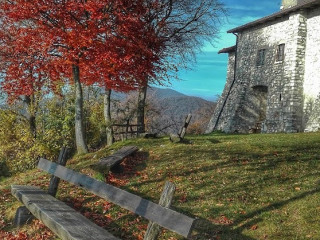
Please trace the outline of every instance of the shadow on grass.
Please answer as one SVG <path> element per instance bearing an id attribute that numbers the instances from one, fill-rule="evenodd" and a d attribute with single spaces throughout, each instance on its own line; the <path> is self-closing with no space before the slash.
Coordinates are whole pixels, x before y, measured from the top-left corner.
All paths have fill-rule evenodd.
<path id="1" fill-rule="evenodd" d="M 203 239 L 210 240 L 226 239 L 239 240 L 256 240 L 253 238 L 249 237 L 242 234 L 240 230 L 236 229 L 231 229 L 233 228 L 229 225 L 218 225 L 214 224 L 208 220 L 206 219 L 202 218 L 198 219 L 196 224 L 194 228 L 194 233 L 192 237 L 193 240 L 205 240 Z"/>
<path id="2" fill-rule="evenodd" d="M 263 221 L 263 219 L 259 217 L 262 213 L 272 211 L 276 209 L 279 209 L 284 206 L 292 202 L 300 200 L 309 196 L 320 192 L 320 188 L 316 188 L 316 189 L 309 191 L 304 192 L 287 200 L 275 202 L 265 207 L 256 210 L 244 215 L 234 220 L 230 224 L 226 225 L 221 225 L 217 224 L 217 225 L 206 219 L 200 218 L 199 221 L 195 227 L 195 230 L 198 232 L 193 239 L 205 239 L 207 236 L 207 239 L 226 239 L 249 240 L 253 240 L 253 238 L 243 235 L 242 233 L 245 229 L 249 229 L 259 223 Z"/>
<path id="3" fill-rule="evenodd" d="M 282 201 L 275 202 L 267 206 L 256 210 L 244 215 L 237 219 L 233 222 L 233 226 L 235 226 L 247 220 L 255 217 L 265 212 L 274 211 L 272 210 L 278 209 L 290 203 L 295 201 L 300 200 L 306 197 L 320 192 L 320 188 L 317 188 L 311 191 L 307 191 L 300 194 L 289 199 Z M 247 224 L 245 224 L 238 228 L 243 229 L 245 228 Z"/>

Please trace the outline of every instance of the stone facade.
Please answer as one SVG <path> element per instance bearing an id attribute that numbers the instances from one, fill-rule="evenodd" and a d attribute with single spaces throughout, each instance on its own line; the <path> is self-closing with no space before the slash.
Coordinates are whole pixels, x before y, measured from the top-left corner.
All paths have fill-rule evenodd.
<path id="1" fill-rule="evenodd" d="M 284 9 L 294 7 L 294 6 L 303 2 L 303 0 L 283 0 L 281 5 L 280 9 Z"/>
<path id="2" fill-rule="evenodd" d="M 320 4 L 318 0 L 299 1 L 298 5 L 284 10 L 265 18 L 229 31 L 237 35 L 237 44 L 233 51 L 228 51 L 229 57 L 227 80 L 225 87 L 212 118 L 206 131 L 221 130 L 227 132 L 236 132 L 247 133 L 251 131 L 266 132 L 288 132 L 317 131 L 320 127 L 320 58 L 319 54 L 320 50 Z M 284 49 L 282 57 L 280 48 Z"/>

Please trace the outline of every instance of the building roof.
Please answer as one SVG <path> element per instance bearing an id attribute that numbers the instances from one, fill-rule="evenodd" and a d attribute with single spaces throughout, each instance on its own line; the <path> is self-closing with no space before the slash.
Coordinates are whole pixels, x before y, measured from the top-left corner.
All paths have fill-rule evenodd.
<path id="1" fill-rule="evenodd" d="M 262 18 L 257 20 L 238 27 L 232 29 L 227 32 L 230 33 L 236 33 L 241 32 L 246 29 L 274 20 L 285 16 L 293 12 L 297 11 L 301 9 L 306 9 L 311 8 L 315 6 L 320 5 L 320 0 L 303 0 L 295 6 L 293 7 L 281 10 L 280 11 L 268 16 Z"/>
<path id="2" fill-rule="evenodd" d="M 221 49 L 218 53 L 218 54 L 225 53 L 235 52 L 236 48 L 236 45 L 226 48 Z"/>

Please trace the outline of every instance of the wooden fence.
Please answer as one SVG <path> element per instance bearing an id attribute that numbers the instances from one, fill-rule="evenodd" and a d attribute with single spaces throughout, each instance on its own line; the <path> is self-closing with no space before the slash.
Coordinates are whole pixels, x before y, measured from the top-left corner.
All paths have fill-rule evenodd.
<path id="1" fill-rule="evenodd" d="M 127 120 L 126 124 L 113 124 L 112 126 L 115 140 L 127 140 L 128 138 L 132 138 L 137 137 L 142 133 L 138 131 L 139 127 L 143 126 L 142 125 L 134 124 L 130 124 L 129 120 Z"/>

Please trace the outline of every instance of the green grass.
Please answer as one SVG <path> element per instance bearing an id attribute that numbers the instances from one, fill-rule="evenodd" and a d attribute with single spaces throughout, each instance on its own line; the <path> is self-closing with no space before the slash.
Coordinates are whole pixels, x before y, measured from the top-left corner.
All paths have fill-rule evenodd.
<path id="1" fill-rule="evenodd" d="M 111 148 L 73 158 L 69 163 L 69 167 L 93 176 L 99 179 L 104 178 L 88 168 L 90 164 L 124 145 L 137 145 L 140 149 L 139 153 L 124 162 L 124 174 L 114 174 L 107 177 L 108 181 L 120 187 L 156 202 L 159 198 L 165 181 L 173 181 L 177 187 L 172 208 L 199 219 L 192 239 L 235 239 L 239 240 L 262 239 L 282 240 L 303 239 L 320 239 L 320 138 L 320 133 L 298 134 L 234 135 L 217 134 L 194 136 L 187 136 L 189 143 L 177 144 L 171 143 L 168 138 L 152 139 L 140 139 L 117 143 Z M 123 239 L 140 239 L 142 230 L 146 230 L 147 222 L 82 190 L 62 182 L 59 198 L 68 202 L 84 214 Z M 36 170 L 4 179 L 0 183 L 0 215 L 5 217 L 0 224 L 0 237 L 5 231 L 16 235 L 17 231 L 10 223 L 13 217 L 17 202 L 8 192 L 9 184 L 16 183 L 22 184 L 31 183 L 46 187 L 48 183 L 48 176 Z M 55 239 L 42 225 L 41 227 L 26 227 L 21 230 L 32 238 L 44 232 L 48 235 L 47 239 Z M 159 239 L 182 239 L 169 231 L 165 231 Z"/>

